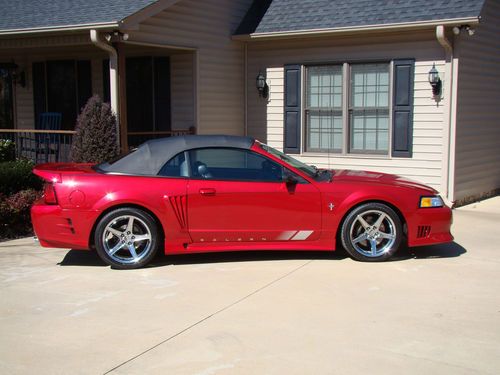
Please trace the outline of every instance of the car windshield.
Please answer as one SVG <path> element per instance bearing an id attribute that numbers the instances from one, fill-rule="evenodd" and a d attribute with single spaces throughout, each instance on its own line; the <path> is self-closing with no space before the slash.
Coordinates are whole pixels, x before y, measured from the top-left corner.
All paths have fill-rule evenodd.
<path id="1" fill-rule="evenodd" d="M 305 173 L 312 178 L 318 177 L 318 170 L 316 167 L 308 165 L 297 160 L 267 145 L 260 143 L 260 147 L 267 152 L 279 158 L 289 164 L 293 167 Z"/>

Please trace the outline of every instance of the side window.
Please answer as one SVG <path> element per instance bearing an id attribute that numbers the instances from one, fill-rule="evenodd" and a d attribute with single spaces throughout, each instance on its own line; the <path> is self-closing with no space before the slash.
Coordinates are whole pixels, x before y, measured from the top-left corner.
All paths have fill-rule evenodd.
<path id="1" fill-rule="evenodd" d="M 159 176 L 178 177 L 188 177 L 188 168 L 184 152 L 178 154 L 167 162 L 161 169 L 158 174 Z"/>
<path id="2" fill-rule="evenodd" d="M 189 156 L 193 178 L 251 181 L 278 182 L 283 181 L 283 167 L 279 164 L 265 157 L 251 151 L 247 150 L 224 148 L 213 148 L 209 149 L 200 149 L 190 151 Z"/>

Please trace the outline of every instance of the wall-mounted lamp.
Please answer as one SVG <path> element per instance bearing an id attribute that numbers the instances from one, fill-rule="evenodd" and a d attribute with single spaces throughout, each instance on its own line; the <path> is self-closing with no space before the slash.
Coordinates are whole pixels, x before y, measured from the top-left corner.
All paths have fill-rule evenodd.
<path id="1" fill-rule="evenodd" d="M 266 78 L 262 72 L 259 72 L 259 73 L 256 78 L 256 86 L 260 97 L 267 98 L 268 94 L 268 86 L 266 82 Z"/>
<path id="2" fill-rule="evenodd" d="M 431 69 L 428 74 L 428 80 L 430 84 L 432 87 L 432 91 L 434 96 L 438 96 L 441 94 L 442 82 L 438 72 L 435 66 L 435 63 L 433 63 L 433 67 Z"/>
<path id="3" fill-rule="evenodd" d="M 19 84 L 22 88 L 26 87 L 26 75 L 25 71 L 20 68 L 17 64 L 13 62 L 5 63 L 0 64 L 0 68 L 3 78 L 9 78 L 13 84 Z"/>
<path id="4" fill-rule="evenodd" d="M 454 34 L 457 35 L 458 35 L 463 31 L 467 32 L 469 36 L 470 36 L 474 35 L 475 31 L 470 25 L 462 25 L 460 26 L 456 26 L 452 29 Z"/>
<path id="5" fill-rule="evenodd" d="M 18 84 L 22 87 L 25 88 L 26 86 L 26 75 L 25 71 L 22 71 L 14 70 L 12 74 L 12 77 L 13 83 Z"/>

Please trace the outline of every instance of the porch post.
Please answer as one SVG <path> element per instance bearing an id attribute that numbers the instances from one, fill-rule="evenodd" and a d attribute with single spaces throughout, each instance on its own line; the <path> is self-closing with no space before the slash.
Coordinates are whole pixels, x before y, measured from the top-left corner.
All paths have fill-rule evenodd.
<path id="1" fill-rule="evenodd" d="M 120 117 L 119 127 L 120 129 L 119 133 L 121 146 L 121 150 L 125 153 L 128 149 L 128 135 L 127 112 L 126 83 L 126 60 L 124 51 L 123 44 L 117 44 L 118 56 L 118 69 L 119 73 L 118 92 L 119 109 Z"/>
<path id="2" fill-rule="evenodd" d="M 117 119 L 117 136 L 119 140 L 121 139 L 120 122 L 119 88 L 118 59 L 118 54 L 115 48 L 111 45 L 101 40 L 98 31 L 93 28 L 90 32 L 91 42 L 92 40 L 93 44 L 109 53 L 110 82 L 110 94 L 111 108 Z"/>

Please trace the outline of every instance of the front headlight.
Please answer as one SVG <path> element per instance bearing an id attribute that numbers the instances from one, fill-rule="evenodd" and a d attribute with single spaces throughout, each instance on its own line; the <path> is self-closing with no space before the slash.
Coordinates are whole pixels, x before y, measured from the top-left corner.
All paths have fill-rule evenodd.
<path id="1" fill-rule="evenodd" d="M 437 196 L 433 196 L 421 197 L 420 199 L 420 203 L 419 207 L 422 208 L 443 207 L 444 203 L 442 199 L 438 194 Z"/>

